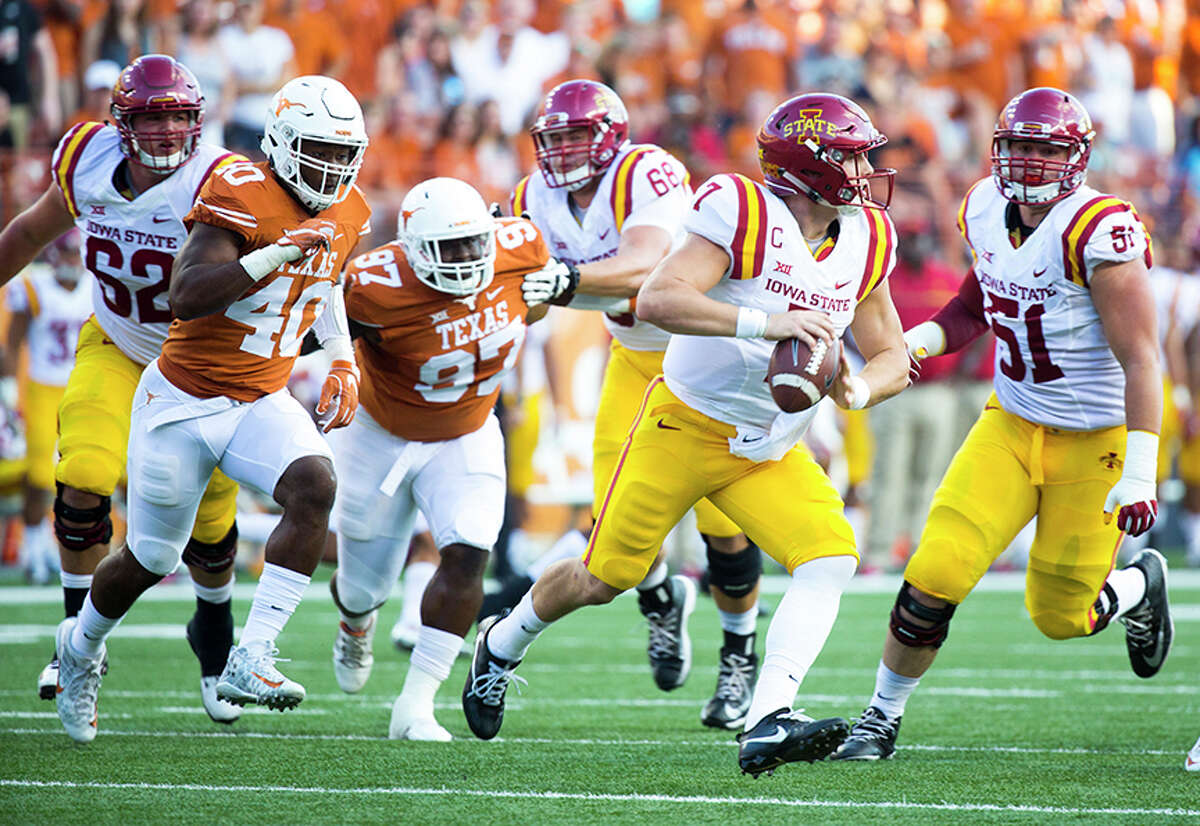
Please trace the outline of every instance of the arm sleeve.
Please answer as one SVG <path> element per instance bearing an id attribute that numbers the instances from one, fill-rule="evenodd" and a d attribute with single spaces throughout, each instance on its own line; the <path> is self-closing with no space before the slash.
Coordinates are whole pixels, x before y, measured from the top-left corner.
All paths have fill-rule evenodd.
<path id="1" fill-rule="evenodd" d="M 1084 264 L 1090 277 L 1097 265 L 1108 263 L 1121 263 L 1145 256 L 1150 266 L 1148 253 L 1150 245 L 1149 234 L 1131 206 L 1124 203 L 1125 209 L 1113 211 L 1102 218 L 1087 240 L 1083 253 Z"/>
<path id="2" fill-rule="evenodd" d="M 947 339 L 944 353 L 956 352 L 991 328 L 983 311 L 983 302 L 982 291 L 973 271 L 968 273 L 960 286 L 958 294 L 930 319 L 941 326 Z"/>
<path id="3" fill-rule="evenodd" d="M 353 361 L 353 352 L 345 306 L 344 292 L 340 285 L 335 284 L 324 310 L 313 324 L 313 330 L 322 347 L 336 358 L 349 356 Z"/>

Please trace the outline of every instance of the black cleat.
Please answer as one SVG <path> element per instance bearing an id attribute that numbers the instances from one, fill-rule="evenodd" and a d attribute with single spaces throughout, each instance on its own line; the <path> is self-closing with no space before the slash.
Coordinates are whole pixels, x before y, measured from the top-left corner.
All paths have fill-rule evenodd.
<path id="1" fill-rule="evenodd" d="M 683 685 L 690 671 L 692 659 L 691 643 L 686 624 L 696 604 L 696 586 L 692 580 L 682 575 L 673 575 L 662 585 L 647 592 L 639 593 L 639 609 L 649 624 L 649 638 L 647 651 L 655 683 L 662 691 L 670 691 Z M 664 607 L 660 592 L 665 590 L 668 596 Z"/>
<path id="2" fill-rule="evenodd" d="M 1167 562 L 1157 550 L 1144 549 L 1125 568 L 1139 568 L 1146 578 L 1145 594 L 1142 600 L 1119 619 L 1126 627 L 1126 643 L 1132 669 L 1139 677 L 1148 678 L 1157 674 L 1167 658 L 1173 638 L 1173 622 L 1170 615 L 1167 590 Z"/>
<path id="3" fill-rule="evenodd" d="M 730 648 L 722 648 L 715 694 L 706 705 L 702 713 L 701 721 L 705 726 L 724 729 L 737 729 L 743 725 L 751 703 L 758 662 L 757 655 L 752 651 L 748 656 Z"/>
<path id="4" fill-rule="evenodd" d="M 739 735 L 739 765 L 743 773 L 757 777 L 764 772 L 769 774 L 785 763 L 802 761 L 811 763 L 826 758 L 838 748 L 848 735 L 851 726 L 844 718 L 831 718 L 815 720 L 803 714 L 802 710 L 790 711 L 785 707 L 768 714 L 753 728 Z"/>
<path id="5" fill-rule="evenodd" d="M 487 634 L 497 622 L 510 612 L 506 609 L 501 614 L 488 617 L 479 623 L 475 641 L 474 652 L 462 695 L 462 703 L 465 717 L 471 730 L 479 739 L 488 740 L 496 736 L 502 725 L 507 687 L 510 680 L 525 681 L 512 673 L 520 661 L 511 662 L 495 657 L 487 647 Z"/>
<path id="6" fill-rule="evenodd" d="M 844 760 L 875 761 L 889 758 L 893 755 L 901 719 L 889 720 L 884 713 L 874 706 L 869 706 L 854 725 L 845 741 L 831 757 L 832 760 Z"/>

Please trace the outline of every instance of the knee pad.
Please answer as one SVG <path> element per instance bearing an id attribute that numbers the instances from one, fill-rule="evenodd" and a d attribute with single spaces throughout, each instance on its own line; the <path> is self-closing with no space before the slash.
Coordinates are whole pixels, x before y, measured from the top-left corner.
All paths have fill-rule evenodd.
<path id="1" fill-rule="evenodd" d="M 223 572 L 233 566 L 237 547 L 238 531 L 235 523 L 223 538 L 214 543 L 204 543 L 192 536 L 183 550 L 182 559 L 187 566 L 198 568 L 212 574 Z"/>
<path id="2" fill-rule="evenodd" d="M 82 552 L 98 544 L 105 544 L 110 541 L 113 533 L 110 513 L 111 509 L 111 500 L 109 496 L 101 496 L 101 502 L 93 508 L 77 508 L 66 503 L 62 497 L 64 487 L 63 483 L 56 483 L 57 492 L 53 507 L 55 516 L 54 529 L 57 539 L 64 548 L 71 551 Z M 83 524 L 74 526 L 65 524 L 64 520 Z"/>
<path id="3" fill-rule="evenodd" d="M 915 600 L 911 594 L 912 586 L 906 581 L 902 584 L 890 617 L 890 631 L 899 642 L 910 647 L 923 647 L 932 646 L 939 649 L 948 635 L 948 625 L 957 607 L 953 603 L 937 609 L 929 607 Z M 905 616 L 901 609 L 911 615 L 932 625 L 920 625 Z"/>
<path id="4" fill-rule="evenodd" d="M 709 571 L 709 584 L 726 595 L 735 599 L 744 597 L 752 591 L 759 580 L 762 569 L 762 558 L 760 549 L 752 542 L 742 551 L 733 554 L 719 552 L 712 547 L 708 536 L 702 535 L 706 546 Z"/>

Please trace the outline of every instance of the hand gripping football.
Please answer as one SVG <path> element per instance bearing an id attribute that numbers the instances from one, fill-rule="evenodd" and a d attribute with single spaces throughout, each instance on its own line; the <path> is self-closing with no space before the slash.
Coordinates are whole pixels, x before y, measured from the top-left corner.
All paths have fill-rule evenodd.
<path id="1" fill-rule="evenodd" d="M 835 341 L 831 346 L 822 339 L 817 340 L 815 347 L 811 348 L 796 338 L 780 340 L 776 345 L 770 360 L 767 373 L 767 380 L 773 399 L 779 408 L 785 412 L 792 413 L 803 411 L 814 405 L 829 392 L 838 371 L 840 360 L 840 341 Z"/>

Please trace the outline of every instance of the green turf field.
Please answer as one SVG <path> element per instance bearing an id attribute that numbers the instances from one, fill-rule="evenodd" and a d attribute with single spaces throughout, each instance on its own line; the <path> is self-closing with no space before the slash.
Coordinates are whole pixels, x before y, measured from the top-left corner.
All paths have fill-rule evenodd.
<path id="1" fill-rule="evenodd" d="M 330 652 L 336 618 L 324 585 L 316 582 L 280 640 L 285 674 L 305 684 L 310 696 L 297 710 L 283 713 L 251 709 L 230 729 L 209 722 L 198 703 L 198 667 L 182 634 L 191 610 L 190 586 L 160 586 L 139 603 L 110 642 L 111 669 L 100 694 L 100 734 L 90 746 L 77 746 L 64 734 L 51 703 L 35 698 L 35 679 L 50 652 L 61 611 L 58 588 L 0 587 L 0 823 L 562 823 L 1046 823 L 1174 823 L 1200 819 L 1200 774 L 1183 771 L 1184 754 L 1200 732 L 1200 577 L 1179 572 L 1170 582 L 1177 630 L 1171 659 L 1157 678 L 1141 681 L 1129 670 L 1120 626 L 1092 639 L 1052 642 L 1041 637 L 1025 615 L 1019 590 L 979 590 L 957 614 L 944 651 L 908 706 L 896 759 L 878 764 L 792 764 L 756 781 L 738 773 L 733 735 L 702 728 L 698 713 L 714 687 L 719 630 L 713 603 L 703 598 L 690 623 L 696 663 L 685 687 L 666 695 L 655 688 L 644 660 L 645 633 L 632 598 L 580 611 L 547 630 L 518 672 L 530 682 L 519 696 L 511 689 L 502 736 L 488 743 L 472 739 L 458 704 L 467 662 L 462 658 L 439 695 L 439 721 L 457 737 L 449 744 L 390 742 L 386 738 L 390 707 L 408 665 L 385 634 L 400 610 L 393 604 L 383 610 L 374 674 L 361 695 L 342 696 L 331 673 Z M 856 715 L 869 695 L 897 579 L 860 577 L 845 599 L 830 641 L 802 687 L 799 704 L 815 716 Z M 234 615 L 241 621 L 249 605 L 248 588 L 239 586 Z"/>

